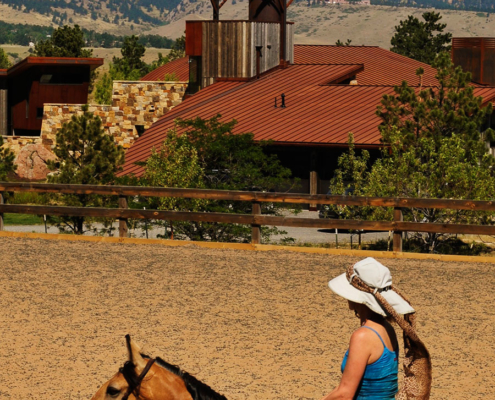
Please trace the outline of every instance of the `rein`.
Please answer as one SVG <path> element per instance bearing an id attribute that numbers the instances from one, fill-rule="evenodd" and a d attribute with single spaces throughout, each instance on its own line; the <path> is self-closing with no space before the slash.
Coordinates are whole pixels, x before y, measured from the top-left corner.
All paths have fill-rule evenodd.
<path id="1" fill-rule="evenodd" d="M 127 374 L 123 374 L 129 386 L 125 394 L 122 399 L 123 400 L 127 400 L 131 393 L 133 393 L 137 400 L 139 396 L 139 392 L 141 383 L 144 378 L 149 371 L 151 367 L 155 361 L 155 359 L 149 359 L 145 367 L 141 373 L 137 378 L 137 380 L 130 379 L 130 377 L 126 376 Z"/>

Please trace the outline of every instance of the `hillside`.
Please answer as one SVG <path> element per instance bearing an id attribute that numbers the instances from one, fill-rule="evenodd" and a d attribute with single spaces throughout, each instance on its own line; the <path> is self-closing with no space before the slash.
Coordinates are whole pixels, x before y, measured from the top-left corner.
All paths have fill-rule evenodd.
<path id="1" fill-rule="evenodd" d="M 317 4 L 310 7 L 302 3 L 293 3 L 288 9 L 288 19 L 296 23 L 295 42 L 301 44 L 333 44 L 338 40 L 344 41 L 351 38 L 353 45 L 377 45 L 384 48 L 390 48 L 390 39 L 394 32 L 394 27 L 411 15 L 421 18 L 422 13 L 432 10 L 415 8 L 399 7 L 352 5 L 331 5 Z M 442 10 L 443 22 L 447 24 L 447 31 L 452 33 L 454 37 L 467 36 L 493 36 L 495 32 L 495 15 L 477 12 Z M 184 33 L 186 20 L 207 19 L 212 19 L 212 10 L 207 1 L 194 3 L 182 4 L 183 9 L 179 12 L 173 11 L 168 18 L 169 24 L 151 29 L 149 33 L 164 35 L 171 38 L 176 38 Z M 236 5 L 229 2 L 222 7 L 220 15 L 222 19 L 247 19 L 248 13 L 248 0 L 241 1 L 237 0 Z"/>

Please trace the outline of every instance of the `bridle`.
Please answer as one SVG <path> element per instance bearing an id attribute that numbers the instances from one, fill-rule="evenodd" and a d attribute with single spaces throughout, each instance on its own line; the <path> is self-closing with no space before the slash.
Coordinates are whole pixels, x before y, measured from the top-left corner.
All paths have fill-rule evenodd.
<path id="1" fill-rule="evenodd" d="M 122 373 L 128 384 L 128 388 L 122 400 L 127 400 L 131 393 L 133 393 L 137 400 L 139 396 L 140 386 L 143 380 L 153 364 L 157 360 L 153 359 L 149 359 L 145 367 L 139 376 L 135 379 L 131 379 L 125 372 L 125 367 Z"/>

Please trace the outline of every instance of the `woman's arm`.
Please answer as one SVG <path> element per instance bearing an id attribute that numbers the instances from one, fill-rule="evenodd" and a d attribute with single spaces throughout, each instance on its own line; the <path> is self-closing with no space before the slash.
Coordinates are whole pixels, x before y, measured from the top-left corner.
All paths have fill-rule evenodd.
<path id="1" fill-rule="evenodd" d="M 352 335 L 350 341 L 348 359 L 339 385 L 330 393 L 320 400 L 352 400 L 360 383 L 372 352 L 372 346 L 369 340 L 369 336 L 366 329 L 357 329 Z"/>

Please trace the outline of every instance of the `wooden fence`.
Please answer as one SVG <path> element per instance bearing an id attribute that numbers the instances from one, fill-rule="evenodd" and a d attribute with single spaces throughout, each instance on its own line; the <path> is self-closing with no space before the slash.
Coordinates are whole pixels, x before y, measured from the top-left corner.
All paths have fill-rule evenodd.
<path id="1" fill-rule="evenodd" d="M 17 183 L 8 183 L 0 182 L 0 230 L 3 230 L 3 213 L 16 213 L 42 215 L 98 217 L 119 219 L 119 237 L 127 237 L 127 219 L 156 219 L 174 221 L 195 221 L 242 224 L 252 225 L 252 244 L 259 244 L 261 239 L 260 230 L 261 225 L 288 227 L 295 227 L 393 232 L 393 251 L 402 252 L 402 232 L 495 235 L 495 226 L 481 225 L 403 222 L 403 208 L 425 208 L 480 211 L 495 211 L 495 202 L 486 201 L 404 198 L 385 198 L 346 196 L 312 195 L 303 194 L 193 189 L 146 187 L 53 184 Z M 261 215 L 261 202 L 293 204 L 327 204 L 353 206 L 394 207 L 394 221 L 367 221 L 357 220 L 301 218 Z M 128 196 L 186 198 L 216 200 L 241 201 L 248 201 L 252 203 L 252 214 L 188 212 L 128 209 Z M 110 196 L 119 196 L 119 208 L 92 208 L 36 205 L 17 205 L 5 204 L 2 192 L 28 192 L 74 194 L 94 194 Z"/>

